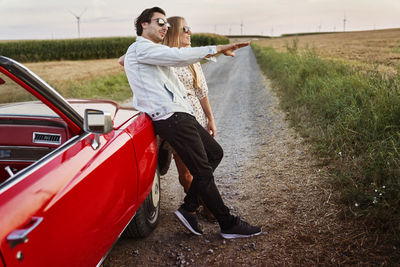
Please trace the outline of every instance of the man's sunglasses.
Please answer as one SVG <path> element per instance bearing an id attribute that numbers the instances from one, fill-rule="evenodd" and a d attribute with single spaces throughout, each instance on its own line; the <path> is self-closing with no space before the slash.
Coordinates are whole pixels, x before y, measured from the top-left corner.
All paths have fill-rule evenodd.
<path id="1" fill-rule="evenodd" d="M 183 31 L 186 33 L 190 33 L 188 32 L 192 29 L 191 28 L 187 26 L 183 26 Z"/>
<path id="2" fill-rule="evenodd" d="M 158 19 L 152 19 L 155 20 L 161 28 L 162 27 L 165 25 L 166 25 L 169 29 L 170 25 L 165 19 L 161 18 L 156 18 Z"/>

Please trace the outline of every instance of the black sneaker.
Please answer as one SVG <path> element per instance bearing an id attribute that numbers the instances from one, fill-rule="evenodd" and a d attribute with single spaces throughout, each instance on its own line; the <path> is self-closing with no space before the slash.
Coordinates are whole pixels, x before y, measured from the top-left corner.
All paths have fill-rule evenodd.
<path id="1" fill-rule="evenodd" d="M 261 228 L 256 226 L 253 226 L 242 220 L 238 217 L 235 217 L 233 226 L 227 229 L 223 230 L 221 230 L 221 236 L 226 239 L 241 238 L 249 237 L 254 236 L 261 234 Z"/>
<path id="2" fill-rule="evenodd" d="M 194 234 L 197 235 L 202 235 L 203 233 L 198 224 L 197 217 L 197 215 L 196 214 L 192 214 L 186 211 L 181 207 L 179 209 L 174 212 L 174 213 L 184 226 Z"/>

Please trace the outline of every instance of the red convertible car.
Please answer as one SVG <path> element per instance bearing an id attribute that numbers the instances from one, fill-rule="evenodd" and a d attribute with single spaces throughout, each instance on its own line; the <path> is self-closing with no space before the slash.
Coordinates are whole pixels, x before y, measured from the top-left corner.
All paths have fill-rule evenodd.
<path id="1" fill-rule="evenodd" d="M 131 237 L 148 235 L 157 224 L 159 218 L 160 198 L 160 181 L 157 169 L 158 147 L 151 120 L 145 115 L 133 109 L 122 108 L 112 101 L 74 100 L 66 100 L 56 91 L 24 66 L 6 57 L 0 57 L 0 267 L 7 266 L 93 266 L 100 265 L 110 249 L 122 234 Z"/>

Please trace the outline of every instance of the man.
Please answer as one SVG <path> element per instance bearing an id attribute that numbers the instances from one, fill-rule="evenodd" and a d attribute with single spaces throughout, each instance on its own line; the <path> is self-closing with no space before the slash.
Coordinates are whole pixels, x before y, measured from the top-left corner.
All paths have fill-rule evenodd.
<path id="1" fill-rule="evenodd" d="M 195 212 L 199 205 L 199 196 L 216 218 L 221 228 L 221 235 L 225 238 L 247 237 L 260 234 L 262 229 L 250 225 L 239 218 L 231 215 L 229 209 L 225 206 L 214 181 L 213 172 L 223 158 L 223 151 L 221 147 L 215 140 L 197 121 L 193 115 L 193 111 L 186 95 L 186 90 L 178 78 L 170 68 L 172 66 L 186 66 L 220 53 L 230 56 L 234 56 L 233 51 L 241 47 L 249 45 L 249 43 L 243 43 L 224 45 L 189 48 L 172 48 L 159 44 L 164 38 L 169 26 L 164 11 L 158 7 L 153 7 L 142 12 L 135 22 L 137 37 L 136 41 L 128 49 L 124 61 L 125 70 L 134 95 L 133 103 L 135 108 L 148 114 L 153 121 L 155 132 L 170 144 L 182 159 L 193 176 L 193 181 L 182 205 L 175 213 L 178 218 L 192 233 L 199 235 L 203 233 L 198 224 Z"/>

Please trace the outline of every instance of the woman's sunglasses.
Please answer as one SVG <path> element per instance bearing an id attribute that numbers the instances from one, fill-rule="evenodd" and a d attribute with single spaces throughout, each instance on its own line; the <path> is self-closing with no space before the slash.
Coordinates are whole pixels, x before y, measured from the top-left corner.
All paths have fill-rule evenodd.
<path id="1" fill-rule="evenodd" d="M 156 19 L 152 19 L 155 20 L 160 27 L 163 27 L 165 24 L 169 29 L 170 25 L 167 21 L 162 18 L 158 18 Z"/>
<path id="2" fill-rule="evenodd" d="M 192 29 L 191 28 L 187 26 L 183 26 L 183 31 L 186 33 L 190 33 L 188 32 Z"/>

